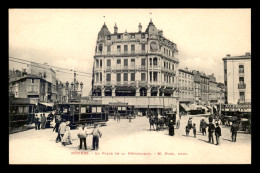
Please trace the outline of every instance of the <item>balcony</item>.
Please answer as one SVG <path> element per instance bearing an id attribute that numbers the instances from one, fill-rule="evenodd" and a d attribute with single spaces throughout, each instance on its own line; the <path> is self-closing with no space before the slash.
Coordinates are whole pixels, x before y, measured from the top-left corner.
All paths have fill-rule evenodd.
<path id="1" fill-rule="evenodd" d="M 171 74 L 176 75 L 176 70 L 169 69 L 164 67 L 162 67 L 161 70 L 167 72 Z"/>
<path id="2" fill-rule="evenodd" d="M 249 104 L 250 103 L 251 105 L 251 99 L 238 99 L 238 104 Z"/>
<path id="3" fill-rule="evenodd" d="M 246 84 L 242 83 L 239 83 L 238 85 L 238 89 L 245 89 L 246 88 Z"/>
<path id="4" fill-rule="evenodd" d="M 131 56 L 135 56 L 141 54 L 145 54 L 148 52 L 144 50 L 138 50 L 140 51 L 135 50 L 137 51 L 118 51 L 102 52 L 95 52 L 95 55 L 98 55 L 111 56 L 109 55 L 114 56 L 125 56 L 123 55 Z"/>
<path id="5" fill-rule="evenodd" d="M 134 65 L 126 66 L 120 65 L 116 65 L 118 66 L 108 66 L 104 68 L 104 70 L 109 71 L 113 70 L 111 71 L 122 70 L 146 70 L 146 66 L 139 66 L 135 65 L 134 67 Z"/>

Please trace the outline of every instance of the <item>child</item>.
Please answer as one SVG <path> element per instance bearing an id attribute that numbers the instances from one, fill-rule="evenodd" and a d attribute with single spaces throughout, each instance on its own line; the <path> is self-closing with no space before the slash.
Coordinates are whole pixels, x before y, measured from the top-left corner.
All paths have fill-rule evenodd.
<path id="1" fill-rule="evenodd" d="M 196 139 L 196 124 L 194 123 L 192 128 L 193 128 L 194 139 L 195 137 Z"/>
<path id="2" fill-rule="evenodd" d="M 188 125 L 186 127 L 186 136 L 189 136 L 190 129 Z"/>

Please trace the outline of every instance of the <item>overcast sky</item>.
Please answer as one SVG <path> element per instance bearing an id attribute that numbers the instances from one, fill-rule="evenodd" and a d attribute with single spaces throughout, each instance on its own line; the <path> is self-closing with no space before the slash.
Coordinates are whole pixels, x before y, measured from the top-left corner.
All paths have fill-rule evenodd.
<path id="1" fill-rule="evenodd" d="M 143 32 L 146 29 L 151 18 L 157 29 L 162 29 L 165 37 L 176 44 L 179 51 L 178 58 L 180 62 L 179 67 L 202 71 L 208 74 L 214 73 L 218 82 L 223 82 L 223 63 L 222 58 L 229 54 L 232 56 L 239 56 L 251 51 L 251 9 L 9 9 L 9 56 L 23 59 L 40 63 L 47 63 L 54 66 L 92 73 L 93 59 L 96 43 L 98 33 L 105 22 L 110 32 L 113 33 L 115 22 L 118 27 L 118 32 L 138 32 L 138 23 L 141 23 Z M 91 76 L 77 76 L 78 81 L 83 82 L 84 86 L 83 95 L 87 95 L 91 88 Z M 64 82 L 68 80 L 72 83 L 73 75 L 57 72 L 57 77 Z M 9 61 L 9 69 L 18 69 L 25 68 L 25 66 L 14 62 Z"/>

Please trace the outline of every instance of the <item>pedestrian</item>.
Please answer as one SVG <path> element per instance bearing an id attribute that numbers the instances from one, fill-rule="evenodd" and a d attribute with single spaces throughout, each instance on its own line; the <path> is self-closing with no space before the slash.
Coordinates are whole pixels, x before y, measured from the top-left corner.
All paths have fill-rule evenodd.
<path id="1" fill-rule="evenodd" d="M 46 122 L 46 118 L 44 112 L 42 115 L 42 123 L 41 128 L 42 130 L 45 129 Z"/>
<path id="2" fill-rule="evenodd" d="M 219 138 L 221 135 L 221 128 L 220 128 L 218 123 L 216 123 L 215 133 L 216 139 L 216 145 L 220 145 Z"/>
<path id="3" fill-rule="evenodd" d="M 56 133 L 58 133 L 57 137 L 56 138 L 56 143 L 60 142 L 61 140 L 61 138 L 59 128 L 60 124 L 60 120 L 57 120 L 55 125 L 53 129 L 54 132 L 54 129 Z"/>
<path id="4" fill-rule="evenodd" d="M 120 122 L 120 114 L 121 113 L 117 112 L 117 122 Z"/>
<path id="5" fill-rule="evenodd" d="M 84 143 L 84 147 L 86 151 L 87 149 L 86 139 L 88 134 L 87 133 L 87 126 L 86 128 L 87 124 L 80 124 L 78 134 L 77 133 L 79 140 L 80 138 L 80 144 L 79 149 L 82 149 L 82 143 Z"/>
<path id="6" fill-rule="evenodd" d="M 201 122 L 202 134 L 203 136 L 207 134 L 206 133 L 207 124 L 204 120 L 203 118 Z"/>
<path id="7" fill-rule="evenodd" d="M 202 120 L 200 120 L 200 132 L 202 132 Z"/>
<path id="8" fill-rule="evenodd" d="M 189 128 L 191 129 L 192 127 L 192 118 L 189 118 L 188 123 Z"/>
<path id="9" fill-rule="evenodd" d="M 196 124 L 194 123 L 192 128 L 193 128 L 194 139 L 195 137 L 196 139 Z"/>
<path id="10" fill-rule="evenodd" d="M 190 129 L 188 125 L 187 125 L 185 129 L 186 129 L 186 136 L 189 136 Z"/>
<path id="11" fill-rule="evenodd" d="M 69 127 L 70 121 L 67 121 L 66 124 L 65 131 L 64 135 L 62 139 L 62 144 L 63 146 L 70 145 L 72 144 L 71 139 L 70 126 Z"/>
<path id="12" fill-rule="evenodd" d="M 63 138 L 65 131 L 66 125 L 65 121 L 67 120 L 63 119 L 59 127 L 59 131 L 58 131 L 61 137 L 61 140 Z"/>
<path id="13" fill-rule="evenodd" d="M 174 134 L 174 125 L 173 120 L 170 120 L 169 125 L 169 134 L 170 136 L 174 136 L 175 132 Z"/>
<path id="14" fill-rule="evenodd" d="M 41 128 L 42 122 L 42 114 L 40 114 L 38 124 L 38 130 L 42 129 Z"/>
<path id="15" fill-rule="evenodd" d="M 209 143 L 213 142 L 211 143 L 214 144 L 214 141 L 213 134 L 215 130 L 215 126 L 211 121 L 209 124 L 208 131 Z"/>
<path id="16" fill-rule="evenodd" d="M 34 119 L 35 125 L 35 130 L 37 130 L 38 129 L 39 119 L 38 115 L 36 113 L 35 117 L 35 121 Z"/>
<path id="17" fill-rule="evenodd" d="M 115 110 L 114 115 L 114 122 L 116 120 L 116 116 L 117 114 Z"/>
<path id="18" fill-rule="evenodd" d="M 233 123 L 232 121 L 231 129 L 232 130 L 230 130 L 232 134 L 231 139 L 232 137 L 232 142 L 236 142 L 237 133 L 238 129 L 238 126 L 236 121 L 234 121 Z"/>
<path id="19" fill-rule="evenodd" d="M 102 134 L 98 127 L 97 128 L 98 124 L 96 123 L 94 123 L 94 128 L 91 134 L 93 135 L 92 146 L 92 150 L 98 150 L 99 146 L 99 136 L 101 139 Z"/>

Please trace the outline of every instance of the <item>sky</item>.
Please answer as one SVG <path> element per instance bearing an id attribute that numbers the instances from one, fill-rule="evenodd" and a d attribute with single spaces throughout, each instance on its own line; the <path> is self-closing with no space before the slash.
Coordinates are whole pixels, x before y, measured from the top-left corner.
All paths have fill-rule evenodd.
<path id="1" fill-rule="evenodd" d="M 119 33 L 126 32 L 138 32 L 138 23 L 142 23 L 142 32 L 146 29 L 151 18 L 157 29 L 163 30 L 163 36 L 177 44 L 179 52 L 177 57 L 180 61 L 179 68 L 187 68 L 190 70 L 198 70 L 204 72 L 209 75 L 214 73 L 217 82 L 223 82 L 224 71 L 222 58 L 229 54 L 232 56 L 239 56 L 251 51 L 251 9 L 9 9 L 9 57 L 18 58 L 39 63 L 47 63 L 50 65 L 88 73 L 92 74 L 93 60 L 98 33 L 105 22 L 110 32 L 113 34 L 115 22 Z M 84 96 L 88 95 L 91 88 L 91 75 L 79 73 L 77 80 L 84 83 L 83 92 Z M 57 72 L 57 78 L 63 82 L 73 82 L 73 74 L 69 74 L 61 72 Z M 9 69 L 16 69 L 20 70 L 27 66 L 15 62 L 9 61 Z"/>

